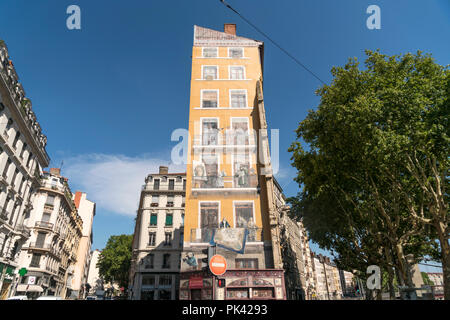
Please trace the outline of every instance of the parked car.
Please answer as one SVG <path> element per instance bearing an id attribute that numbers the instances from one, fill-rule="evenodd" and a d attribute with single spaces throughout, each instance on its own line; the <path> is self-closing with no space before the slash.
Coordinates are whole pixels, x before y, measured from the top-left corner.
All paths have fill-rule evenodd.
<path id="1" fill-rule="evenodd" d="M 96 296 L 88 296 L 87 295 L 86 300 L 98 300 Z"/>
<path id="2" fill-rule="evenodd" d="M 42 297 L 38 297 L 37 300 L 63 300 L 62 297 L 56 296 L 40 296 Z"/>
<path id="3" fill-rule="evenodd" d="M 8 300 L 28 300 L 28 297 L 23 295 L 21 296 L 14 296 L 7 299 Z"/>

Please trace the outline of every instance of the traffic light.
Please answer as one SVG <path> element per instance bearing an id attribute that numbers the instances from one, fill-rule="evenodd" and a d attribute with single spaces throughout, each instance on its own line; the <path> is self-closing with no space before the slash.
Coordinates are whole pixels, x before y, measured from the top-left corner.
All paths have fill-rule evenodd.
<path id="1" fill-rule="evenodd" d="M 220 288 L 224 288 L 226 285 L 226 280 L 224 279 L 218 279 L 218 287 Z"/>

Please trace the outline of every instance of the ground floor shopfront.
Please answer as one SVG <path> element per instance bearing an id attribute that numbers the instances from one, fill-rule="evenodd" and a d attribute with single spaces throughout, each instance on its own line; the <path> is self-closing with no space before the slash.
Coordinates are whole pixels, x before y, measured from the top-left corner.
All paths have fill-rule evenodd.
<path id="1" fill-rule="evenodd" d="M 277 300 L 286 300 L 286 294 L 284 276 L 284 270 L 272 269 L 261 269 L 257 270 L 229 270 L 217 278 L 207 271 L 201 271 L 183 272 L 180 276 L 180 300 Z M 222 286 L 218 284 L 220 279 L 222 283 Z"/>
<path id="2" fill-rule="evenodd" d="M 2 263 L 0 261 L 0 300 L 4 300 L 8 298 L 11 290 L 12 288 L 13 281 L 15 277 L 15 271 L 16 267 L 8 264 Z"/>
<path id="3" fill-rule="evenodd" d="M 178 295 L 179 277 L 178 273 L 153 273 L 143 272 L 141 273 L 136 273 L 135 285 L 132 289 L 132 300 L 177 300 Z"/>

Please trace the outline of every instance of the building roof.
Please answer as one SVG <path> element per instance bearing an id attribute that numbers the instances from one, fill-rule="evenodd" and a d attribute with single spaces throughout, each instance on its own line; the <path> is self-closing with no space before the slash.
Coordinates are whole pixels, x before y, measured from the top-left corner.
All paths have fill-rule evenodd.
<path id="1" fill-rule="evenodd" d="M 250 46 L 255 47 L 262 46 L 263 42 L 231 34 L 210 29 L 194 25 L 194 46 Z"/>

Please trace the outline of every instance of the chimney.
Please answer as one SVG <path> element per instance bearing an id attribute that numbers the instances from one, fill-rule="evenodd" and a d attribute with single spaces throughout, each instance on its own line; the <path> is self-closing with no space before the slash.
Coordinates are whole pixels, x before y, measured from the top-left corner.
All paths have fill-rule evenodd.
<path id="1" fill-rule="evenodd" d="M 224 32 L 228 34 L 235 35 L 236 35 L 236 24 L 231 24 L 228 23 L 224 24 Z"/>
<path id="2" fill-rule="evenodd" d="M 160 166 L 159 169 L 159 174 L 168 174 L 168 167 L 164 166 Z"/>
<path id="3" fill-rule="evenodd" d="M 60 168 L 50 168 L 50 174 L 60 176 Z"/>

